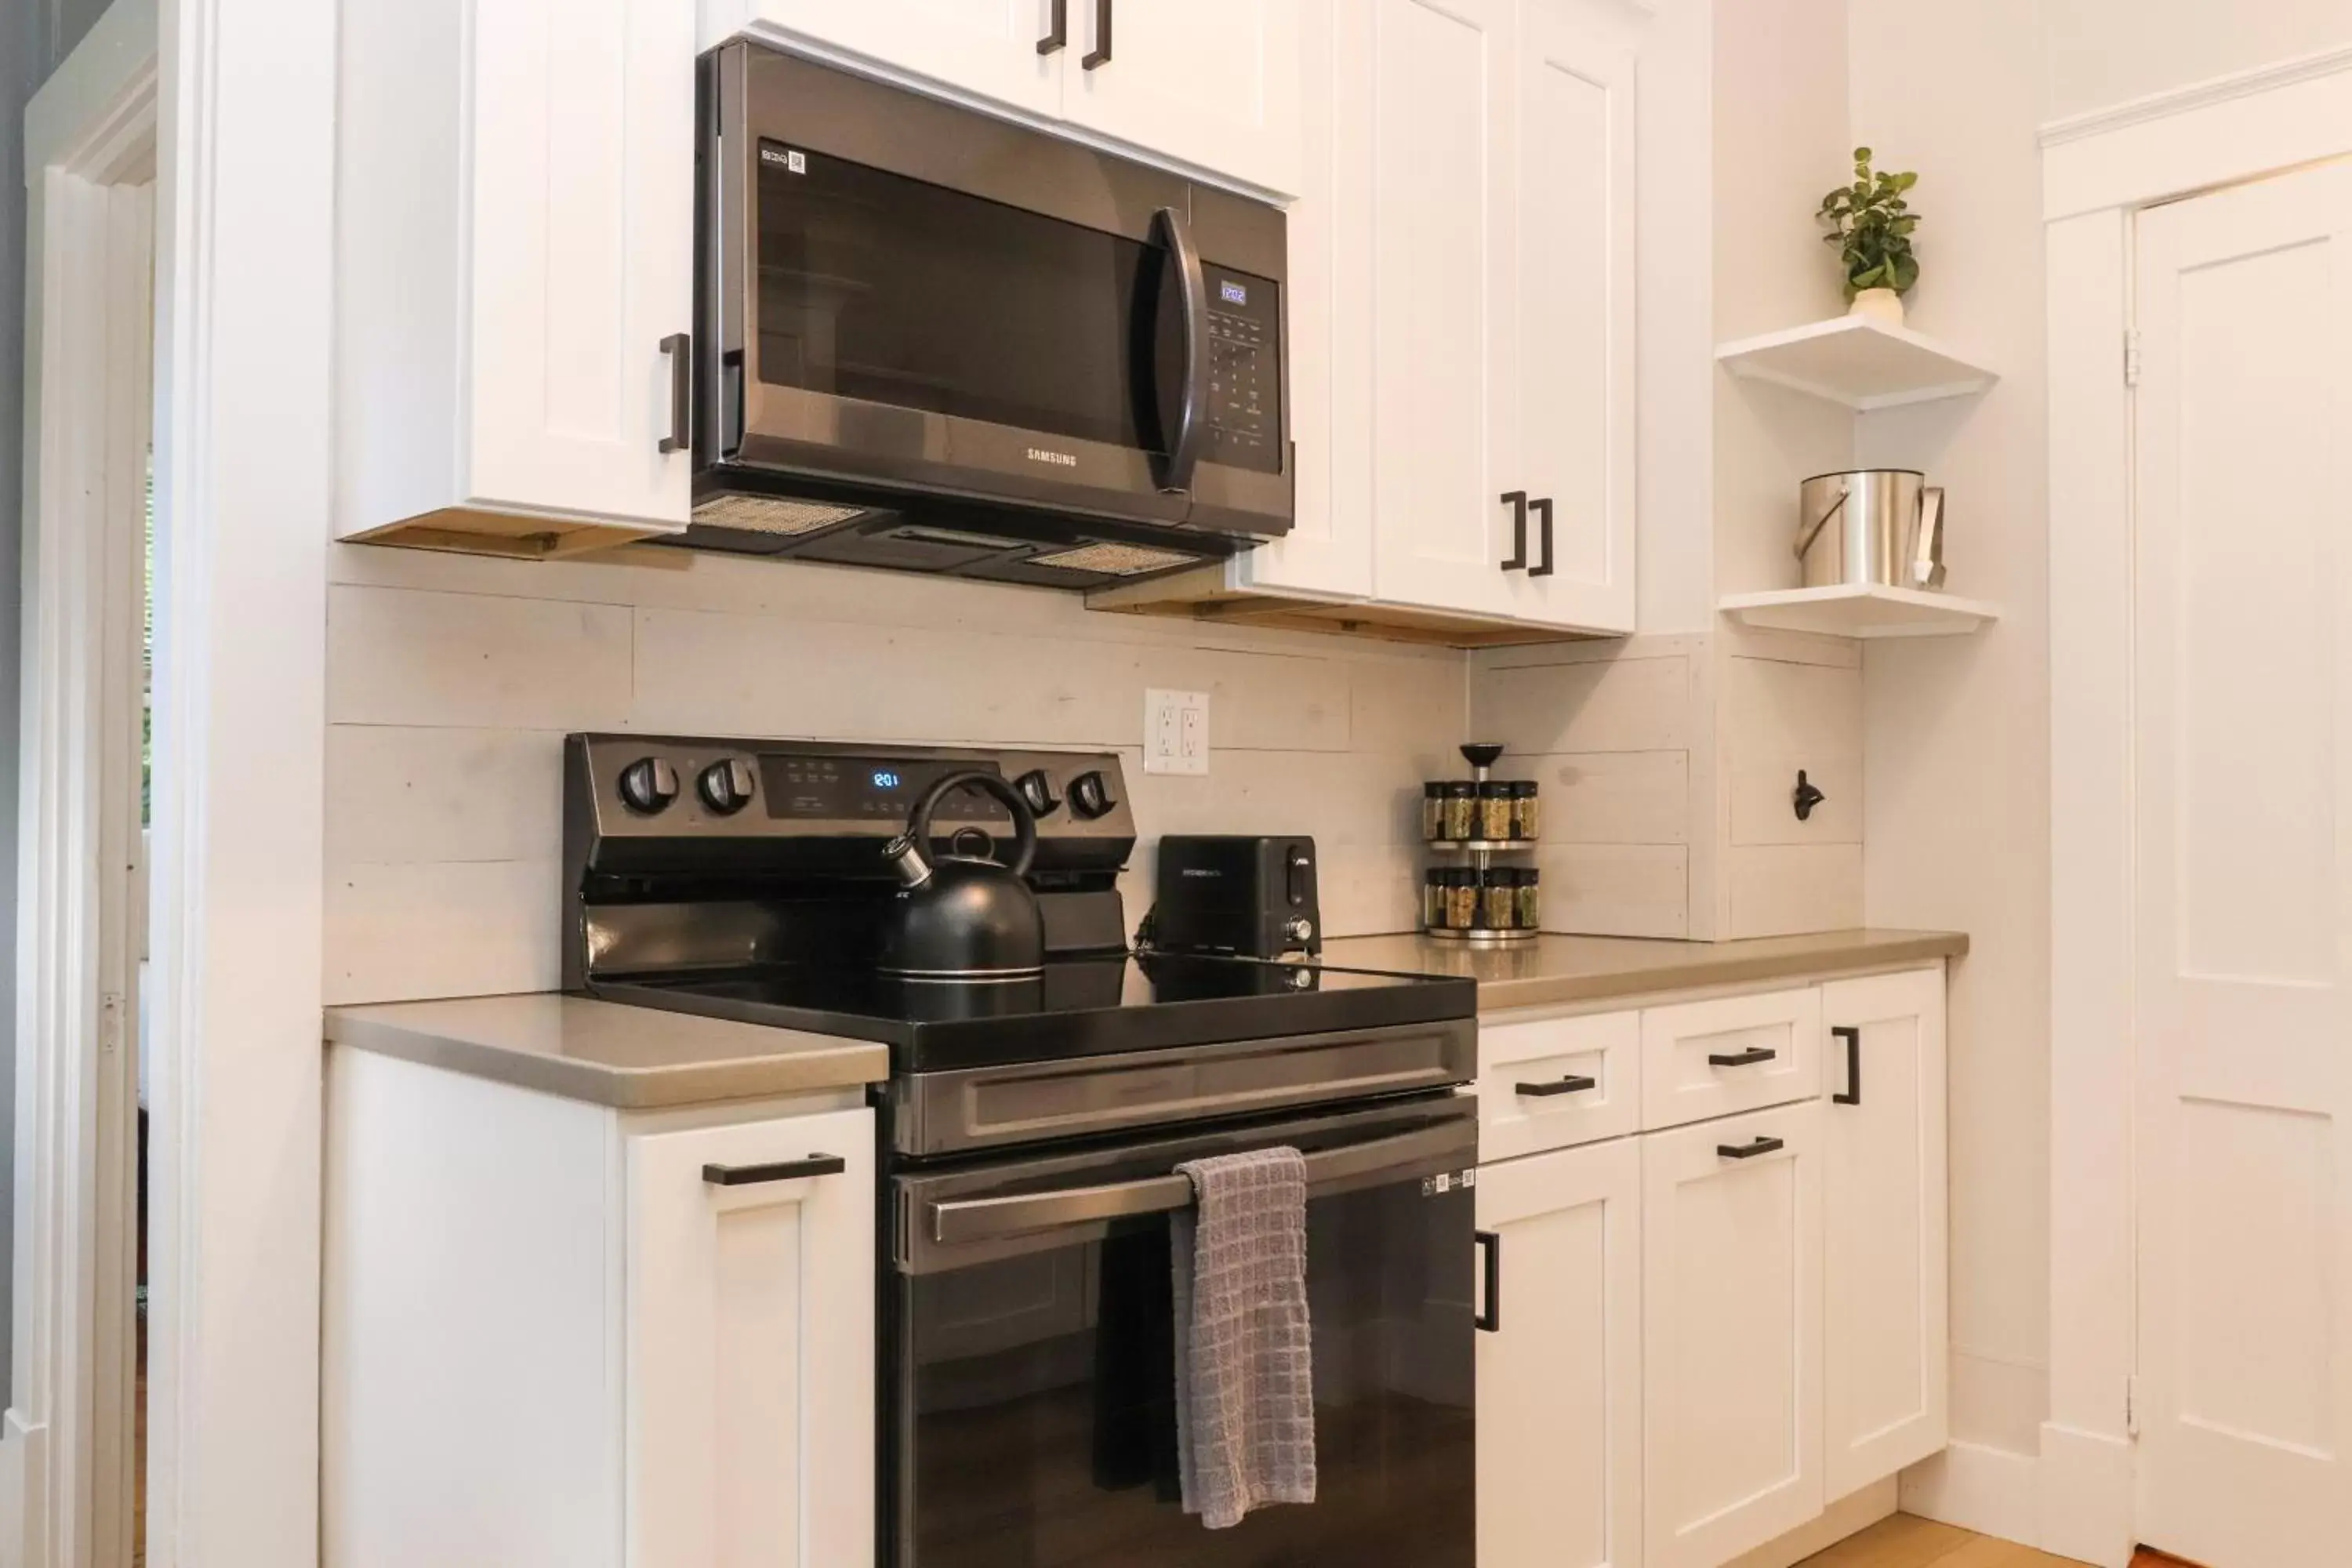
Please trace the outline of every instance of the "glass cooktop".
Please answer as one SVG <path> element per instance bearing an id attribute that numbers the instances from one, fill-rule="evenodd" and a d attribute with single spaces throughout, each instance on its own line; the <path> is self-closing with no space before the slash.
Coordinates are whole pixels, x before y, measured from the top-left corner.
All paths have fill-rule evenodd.
<path id="1" fill-rule="evenodd" d="M 1335 969 L 1318 964 L 1181 954 L 1112 954 L 1051 961 L 1037 979 L 1004 982 L 913 982 L 838 965 L 778 965 L 591 981 L 588 991 L 599 999 L 889 1043 L 895 1072 L 912 1072 L 1464 1018 L 1475 1015 L 1475 984 L 1471 980 Z"/>

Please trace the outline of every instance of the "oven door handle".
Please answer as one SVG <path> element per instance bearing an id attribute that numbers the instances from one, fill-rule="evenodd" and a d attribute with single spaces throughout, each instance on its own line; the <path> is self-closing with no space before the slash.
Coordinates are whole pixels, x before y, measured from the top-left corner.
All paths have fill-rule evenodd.
<path id="1" fill-rule="evenodd" d="M 1179 1173 L 1131 1181 L 998 1197 L 938 1202 L 929 1205 L 932 1238 L 942 1246 L 979 1242 L 1108 1220 L 1178 1211 L 1192 1206 L 1195 1196 L 1191 1178 Z M 1459 1124 L 1444 1124 L 1305 1155 L 1309 1191 L 1412 1165 L 1461 1149 L 1464 1131 Z"/>
<path id="2" fill-rule="evenodd" d="M 1191 490 L 1205 436 L 1211 354 L 1206 337 L 1208 307 L 1203 266 L 1185 217 L 1175 207 L 1162 207 L 1154 217 L 1154 229 L 1166 246 L 1179 282 L 1183 342 L 1182 386 L 1159 487 L 1163 492 L 1180 493 Z"/>

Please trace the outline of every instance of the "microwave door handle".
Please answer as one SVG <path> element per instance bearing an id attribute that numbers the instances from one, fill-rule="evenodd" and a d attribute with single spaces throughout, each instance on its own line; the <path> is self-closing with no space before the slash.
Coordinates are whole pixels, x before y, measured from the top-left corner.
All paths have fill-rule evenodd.
<path id="1" fill-rule="evenodd" d="M 998 1197 L 936 1202 L 928 1206 L 932 1240 L 942 1245 L 981 1242 L 1108 1220 L 1176 1211 L 1191 1206 L 1195 1197 L 1191 1179 L 1179 1173 L 1131 1181 Z M 1475 1146 L 1466 1142 L 1463 1125 L 1449 1123 L 1311 1153 L 1305 1157 L 1309 1189 L 1361 1182 L 1391 1171 L 1409 1172 L 1446 1155 L 1469 1159 Z"/>
<path id="2" fill-rule="evenodd" d="M 1205 336 L 1207 308 L 1205 279 L 1201 258 L 1184 216 L 1172 207 L 1162 207 L 1156 215 L 1154 226 L 1163 239 L 1178 276 L 1182 318 L 1183 353 L 1182 387 L 1160 488 L 1167 493 L 1187 492 L 1191 489 L 1206 429 L 1209 359 Z"/>

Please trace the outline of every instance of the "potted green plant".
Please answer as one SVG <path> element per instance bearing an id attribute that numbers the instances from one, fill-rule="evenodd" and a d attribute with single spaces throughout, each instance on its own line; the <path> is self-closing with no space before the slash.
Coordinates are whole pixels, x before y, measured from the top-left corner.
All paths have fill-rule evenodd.
<path id="1" fill-rule="evenodd" d="M 1917 182 L 1916 173 L 1873 172 L 1871 148 L 1854 149 L 1854 181 L 1831 190 L 1823 198 L 1817 216 L 1829 229 L 1824 242 L 1839 247 L 1844 270 L 1844 287 L 1852 312 L 1899 326 L 1905 318 L 1902 296 L 1913 287 L 1919 274 L 1910 238 L 1919 220 L 1908 208 L 1906 195 Z"/>

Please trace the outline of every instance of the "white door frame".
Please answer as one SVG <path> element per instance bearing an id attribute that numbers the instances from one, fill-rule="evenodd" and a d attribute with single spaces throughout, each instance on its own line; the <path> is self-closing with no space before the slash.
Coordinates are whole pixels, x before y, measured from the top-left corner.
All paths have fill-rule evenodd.
<path id="1" fill-rule="evenodd" d="M 30 1568 L 128 1568 L 132 1546 L 136 1054 L 131 1017 L 133 863 L 137 858 L 140 564 L 148 436 L 153 403 L 154 191 L 159 103 L 155 0 L 118 0 L 34 99 L 26 112 L 27 275 L 16 972 L 13 1401 L 0 1430 L 0 1553 Z"/>
<path id="2" fill-rule="evenodd" d="M 2212 81 L 2046 127 L 2042 134 L 2049 328 L 2052 803 L 2052 1201 L 2050 1417 L 2042 1429 L 2038 1542 L 2048 1551 L 2122 1568 L 2135 1542 L 2130 1391 L 2137 1358 L 2135 1135 L 2133 598 L 2132 395 L 2126 379 L 2136 211 L 2154 204 L 2352 152 L 2352 49 L 2342 49 Z"/>

